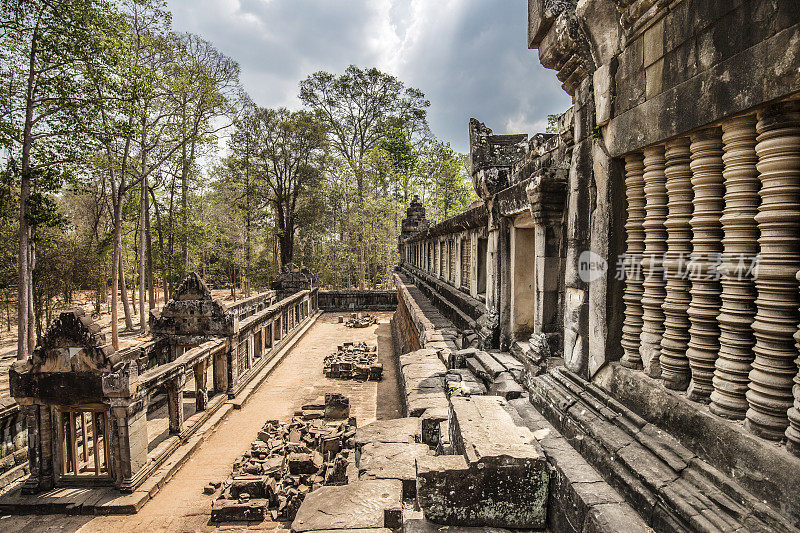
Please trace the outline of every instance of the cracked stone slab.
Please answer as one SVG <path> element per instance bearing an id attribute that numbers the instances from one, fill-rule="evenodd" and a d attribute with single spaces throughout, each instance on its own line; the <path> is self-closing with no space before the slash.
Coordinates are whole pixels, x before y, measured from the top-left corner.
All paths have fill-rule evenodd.
<path id="1" fill-rule="evenodd" d="M 397 508 L 402 504 L 402 483 L 398 480 L 360 480 L 343 486 L 324 486 L 308 494 L 301 505 L 291 526 L 291 530 L 296 533 L 328 530 L 376 529 L 384 527 L 384 509 Z"/>
<path id="2" fill-rule="evenodd" d="M 396 479 L 403 482 L 403 499 L 411 499 L 415 497 L 416 487 L 416 459 L 431 454 L 430 448 L 425 444 L 417 443 L 375 443 L 367 445 L 362 449 L 358 463 L 359 479 Z"/>
<path id="3" fill-rule="evenodd" d="M 379 420 L 358 428 L 356 432 L 355 441 L 356 448 L 360 448 L 369 443 L 412 443 L 419 442 L 421 438 L 421 434 L 420 419 L 415 417 L 408 417 L 386 420 Z"/>

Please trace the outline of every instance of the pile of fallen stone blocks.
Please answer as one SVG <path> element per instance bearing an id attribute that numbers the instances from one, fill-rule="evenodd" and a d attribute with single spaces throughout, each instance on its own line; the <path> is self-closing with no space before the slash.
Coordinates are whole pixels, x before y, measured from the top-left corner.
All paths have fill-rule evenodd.
<path id="1" fill-rule="evenodd" d="M 518 382 L 522 380 L 525 369 L 524 365 L 509 353 L 496 351 L 489 352 L 480 350 L 473 347 L 449 353 L 448 365 L 451 369 L 450 373 L 458 373 L 460 380 L 453 376 L 452 380 L 448 379 L 448 390 L 457 395 L 465 395 L 464 390 L 473 395 L 482 388 L 471 381 L 476 377 L 478 382 L 484 386 L 486 394 L 500 396 L 508 400 L 516 399 L 523 395 L 524 389 Z"/>
<path id="2" fill-rule="evenodd" d="M 257 440 L 251 443 L 251 448 L 234 464 L 231 476 L 223 483 L 221 496 L 212 503 L 211 520 L 215 522 L 244 521 L 258 521 L 269 517 L 274 520 L 293 520 L 306 495 L 324 486 L 343 485 L 348 482 L 348 468 L 354 461 L 354 440 L 356 433 L 356 420 L 349 417 L 349 400 L 340 394 L 328 394 L 323 402 L 309 404 L 287 424 L 270 419 L 259 432 Z M 213 493 L 216 488 L 211 484 L 208 491 Z"/>
<path id="3" fill-rule="evenodd" d="M 339 346 L 336 352 L 325 357 L 323 364 L 323 372 L 325 376 L 331 378 L 380 381 L 382 379 L 383 365 L 377 361 L 377 347 L 368 345 L 362 342 L 347 342 Z"/>
<path id="4" fill-rule="evenodd" d="M 377 318 L 373 315 L 361 313 L 352 313 L 346 321 L 344 316 L 338 316 L 338 323 L 344 323 L 345 326 L 351 328 L 365 328 L 378 323 Z"/>
<path id="5" fill-rule="evenodd" d="M 347 485 L 342 486 L 324 487 L 308 496 L 301 506 L 291 527 L 294 533 L 353 530 L 362 533 L 387 533 L 401 530 L 403 523 L 403 509 L 411 506 L 416 493 L 416 462 L 418 458 L 427 457 L 433 453 L 429 447 L 421 442 L 420 418 L 400 418 L 385 420 L 379 420 L 358 428 L 355 437 L 355 463 L 353 467 L 354 474 Z"/>

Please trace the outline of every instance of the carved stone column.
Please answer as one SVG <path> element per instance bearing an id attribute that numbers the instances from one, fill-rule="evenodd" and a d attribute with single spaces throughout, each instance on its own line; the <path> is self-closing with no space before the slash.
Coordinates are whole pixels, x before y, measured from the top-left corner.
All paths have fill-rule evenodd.
<path id="1" fill-rule="evenodd" d="M 724 189 L 722 172 L 723 168 L 721 132 L 715 128 L 692 135 L 690 146 L 694 212 L 691 221 L 693 233 L 690 272 L 692 298 L 688 312 L 691 324 L 689 331 L 690 337 L 687 353 L 691 369 L 691 380 L 688 390 L 688 397 L 693 400 L 707 402 L 712 391 L 712 380 L 719 349 L 719 328 L 717 320 L 721 304 L 721 287 L 719 279 L 718 264 L 721 259 L 723 234 L 720 221 L 724 204 L 723 199 Z"/>
<path id="2" fill-rule="evenodd" d="M 799 321 L 796 273 L 800 268 L 800 114 L 796 107 L 772 106 L 758 114 L 756 151 L 758 158 L 757 168 L 761 182 L 760 196 L 761 202 L 756 219 L 760 233 L 761 258 L 755 283 L 759 294 L 756 301 L 757 313 L 752 327 L 756 338 L 749 388 L 746 395 L 749 405 L 746 415 L 746 427 L 755 434 L 773 440 L 782 439 L 788 424 L 787 411 L 793 404 L 792 383 L 798 369 L 794 361 L 797 355 L 793 337 Z"/>
<path id="3" fill-rule="evenodd" d="M 113 397 L 111 401 L 110 415 L 111 419 L 111 451 L 113 466 L 112 473 L 116 487 L 123 490 L 131 490 L 140 483 L 142 470 L 148 463 L 147 403 L 142 400 L 132 402 L 130 398 L 119 398 Z"/>
<path id="4" fill-rule="evenodd" d="M 168 382 L 166 388 L 168 409 L 169 425 L 169 430 L 170 434 L 181 434 L 184 424 L 184 408 L 183 403 L 184 395 L 185 375 L 182 374 Z"/>
<path id="5" fill-rule="evenodd" d="M 207 368 L 208 360 L 205 359 L 195 364 L 193 370 L 195 382 L 195 390 L 196 410 L 201 411 L 207 409 L 208 398 L 207 375 Z"/>
<path id="6" fill-rule="evenodd" d="M 798 371 L 794 378 L 793 394 L 794 398 L 793 405 L 787 412 L 789 424 L 785 433 L 787 440 L 787 449 L 794 454 L 800 456 L 800 356 L 795 361 Z M 800 353 L 800 329 L 794 335 L 797 349 Z M 800 271 L 797 272 L 796 278 L 800 283 Z"/>
<path id="7" fill-rule="evenodd" d="M 666 243 L 667 234 L 664 224 L 667 213 L 667 200 L 665 171 L 665 154 L 663 145 L 644 149 L 644 190 L 646 198 L 646 212 L 643 224 L 645 235 L 645 249 L 642 264 L 644 276 L 644 291 L 642 299 L 643 317 L 640 352 L 645 373 L 652 377 L 660 377 L 660 362 L 661 342 L 664 329 L 664 313 L 661 307 L 666 295 L 662 260 L 667 248 Z"/>
<path id="8" fill-rule="evenodd" d="M 760 201 L 758 195 L 760 184 L 756 167 L 756 120 L 753 115 L 731 119 L 722 125 L 724 149 L 723 161 L 724 165 L 725 205 L 721 219 L 723 232 L 723 255 L 721 268 L 722 304 L 718 318 L 720 330 L 720 348 L 713 380 L 710 410 L 718 415 L 733 419 L 743 419 L 748 407 L 745 395 L 747 391 L 755 341 L 751 327 L 756 311 L 755 303 L 756 293 L 751 273 L 753 262 L 759 251 L 758 240 L 759 233 L 755 219 Z"/>
<path id="9" fill-rule="evenodd" d="M 692 233 L 690 224 L 693 208 L 692 203 L 693 197 L 690 164 L 690 149 L 688 139 L 681 138 L 666 143 L 666 166 L 665 171 L 668 200 L 668 213 L 665 225 L 667 233 L 667 250 L 664 261 L 666 280 L 666 297 L 662 306 L 665 315 L 664 332 L 661 344 L 661 376 L 666 387 L 677 390 L 685 390 L 689 384 L 690 376 L 689 362 L 686 354 L 689 338 L 689 324 L 688 310 L 691 299 L 690 291 L 691 285 L 687 275 L 687 267 L 692 249 L 691 243 Z"/>
<path id="10" fill-rule="evenodd" d="M 641 263 L 645 247 L 644 242 L 645 234 L 643 224 L 645 216 L 645 201 L 643 172 L 644 166 L 641 154 L 634 154 L 625 157 L 625 182 L 628 207 L 625 228 L 627 236 L 627 245 L 625 263 L 625 277 L 626 283 L 623 299 L 625 303 L 625 317 L 623 326 L 621 343 L 624 349 L 624 354 L 620 363 L 628 368 L 642 369 L 642 360 L 639 352 L 642 327 L 642 308 L 643 282 Z"/>

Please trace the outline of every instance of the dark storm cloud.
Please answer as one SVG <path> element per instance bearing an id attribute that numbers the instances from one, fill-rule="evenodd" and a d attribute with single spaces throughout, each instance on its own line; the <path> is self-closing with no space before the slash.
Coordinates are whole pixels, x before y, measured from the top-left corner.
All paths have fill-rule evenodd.
<path id="1" fill-rule="evenodd" d="M 539 66 L 537 52 L 526 48 L 526 8 L 524 0 L 169 0 L 175 30 L 197 32 L 240 63 L 244 87 L 258 104 L 265 106 L 297 106 L 298 82 L 317 69 L 339 73 L 349 64 L 377 67 L 424 91 L 431 102 L 429 120 L 433 132 L 461 151 L 467 151 L 467 121 L 471 115 L 484 121 L 498 133 L 534 132 L 544 128 L 547 114 L 563 111 L 571 104 L 553 73 Z"/>

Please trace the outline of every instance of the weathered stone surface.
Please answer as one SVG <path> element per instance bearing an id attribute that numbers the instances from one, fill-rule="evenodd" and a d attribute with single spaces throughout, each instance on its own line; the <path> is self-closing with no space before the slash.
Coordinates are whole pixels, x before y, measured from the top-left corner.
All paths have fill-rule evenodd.
<path id="1" fill-rule="evenodd" d="M 474 356 L 478 349 L 471 347 L 467 348 L 450 353 L 450 360 L 447 366 L 451 369 L 457 369 L 464 368 L 466 363 L 466 359 Z"/>
<path id="2" fill-rule="evenodd" d="M 448 405 L 448 401 L 443 391 L 434 393 L 424 394 L 415 393 L 408 396 L 407 401 L 407 413 L 409 417 L 420 417 L 427 409 L 446 409 Z"/>
<path id="3" fill-rule="evenodd" d="M 420 442 L 421 438 L 421 434 L 420 419 L 415 417 L 407 417 L 397 419 L 379 420 L 358 428 L 356 432 L 355 441 L 356 448 L 359 449 L 365 445 L 371 443 L 411 443 Z"/>
<path id="4" fill-rule="evenodd" d="M 345 419 L 349 418 L 350 414 L 349 398 L 339 393 L 325 393 L 325 404 L 324 415 L 326 419 Z"/>
<path id="5" fill-rule="evenodd" d="M 386 528 L 349 528 L 345 529 L 336 529 L 316 530 L 310 531 L 307 533 L 392 533 L 392 529 Z"/>
<path id="6" fill-rule="evenodd" d="M 524 371 L 524 364 L 515 358 L 514 356 L 507 352 L 490 352 L 493 358 L 499 362 L 508 371 L 517 379 L 519 374 Z"/>
<path id="7" fill-rule="evenodd" d="M 422 442 L 425 444 L 434 448 L 438 445 L 441 438 L 441 423 L 447 421 L 449 416 L 449 408 L 442 407 L 440 408 L 431 408 L 426 410 L 420 417 L 422 432 Z"/>
<path id="8" fill-rule="evenodd" d="M 485 385 L 468 369 L 454 369 L 449 371 L 446 376 L 446 386 L 449 395 L 479 395 L 486 394 L 487 390 Z"/>
<path id="9" fill-rule="evenodd" d="M 268 505 L 268 500 L 262 499 L 250 499 L 246 501 L 241 501 L 220 499 L 213 502 L 211 513 L 211 522 L 218 522 L 245 521 L 260 521 L 265 519 Z"/>
<path id="10" fill-rule="evenodd" d="M 517 425 L 505 407 L 505 400 L 491 396 L 476 396 L 468 398 L 456 397 L 451 398 L 450 431 L 454 449 L 458 455 L 420 458 L 417 462 L 417 502 L 430 520 L 448 525 L 528 528 L 542 527 L 545 521 L 549 475 L 543 452 L 528 428 Z"/>
<path id="11" fill-rule="evenodd" d="M 521 385 L 512 377 L 510 373 L 506 371 L 498 375 L 489 388 L 489 394 L 502 397 L 507 400 L 512 400 L 520 397 L 525 392 Z"/>
<path id="12" fill-rule="evenodd" d="M 402 491 L 402 483 L 398 480 L 360 480 L 343 486 L 323 487 L 309 494 L 302 503 L 291 526 L 291 530 L 296 533 L 331 529 L 340 530 L 347 529 L 380 528 L 384 527 L 384 509 L 401 505 Z"/>
<path id="13" fill-rule="evenodd" d="M 473 527 L 445 526 L 432 522 L 424 517 L 422 512 L 418 511 L 408 511 L 404 513 L 402 528 L 403 533 L 441 533 L 445 531 L 449 533 L 511 533 L 507 529 L 488 527 Z"/>
<path id="14" fill-rule="evenodd" d="M 397 479 L 403 483 L 403 500 L 414 498 L 416 490 L 416 470 L 415 463 L 416 459 L 430 454 L 430 449 L 427 444 L 415 443 L 374 443 L 363 446 L 358 463 L 359 479 Z"/>
<path id="15" fill-rule="evenodd" d="M 496 360 L 489 352 L 477 351 L 475 357 L 481 365 L 490 379 L 494 379 L 501 373 L 505 371 L 505 367 Z"/>

